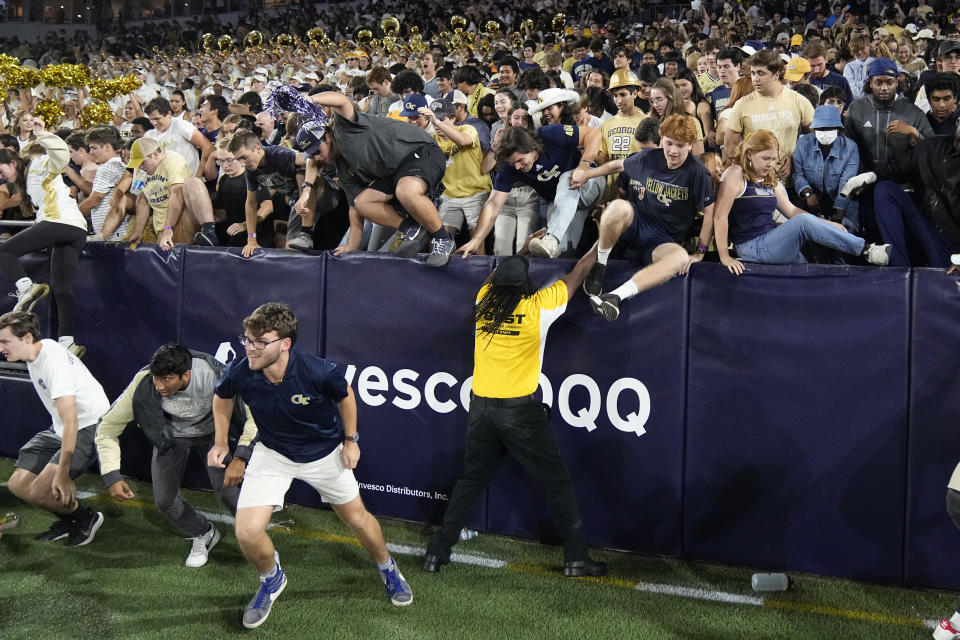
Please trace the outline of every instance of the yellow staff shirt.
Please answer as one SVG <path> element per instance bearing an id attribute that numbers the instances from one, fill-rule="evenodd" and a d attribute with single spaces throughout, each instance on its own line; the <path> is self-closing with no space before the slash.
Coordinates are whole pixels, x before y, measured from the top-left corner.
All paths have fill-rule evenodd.
<path id="1" fill-rule="evenodd" d="M 496 398 L 507 398 L 520 397 L 534 393 L 539 385 L 546 336 L 551 324 L 565 312 L 569 292 L 564 281 L 559 280 L 553 284 L 520 301 L 511 317 L 492 335 L 479 329 L 488 320 L 480 317 L 475 334 L 475 364 L 473 376 L 473 393 L 478 396 Z M 478 292 L 477 303 L 481 300 L 492 285 L 486 285 Z"/>

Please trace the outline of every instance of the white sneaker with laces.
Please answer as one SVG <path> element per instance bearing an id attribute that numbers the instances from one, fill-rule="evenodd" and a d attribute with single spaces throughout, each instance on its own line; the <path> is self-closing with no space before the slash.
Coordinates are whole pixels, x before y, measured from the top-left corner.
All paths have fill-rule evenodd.
<path id="1" fill-rule="evenodd" d="M 546 234 L 541 238 L 535 238 L 530 241 L 528 248 L 530 255 L 537 257 L 552 258 L 556 258 L 559 254 L 559 242 L 557 238 L 550 234 Z"/>
<path id="2" fill-rule="evenodd" d="M 890 257 L 892 250 L 892 245 L 888 244 L 879 245 L 875 244 L 870 244 L 866 250 L 866 258 L 869 263 L 878 266 L 886 266 L 889 262 Z"/>
<path id="3" fill-rule="evenodd" d="M 49 293 L 50 289 L 49 285 L 42 283 L 34 283 L 24 290 L 9 294 L 18 299 L 12 311 L 32 311 L 35 304 Z"/>
<path id="4" fill-rule="evenodd" d="M 219 532 L 215 526 L 211 525 L 210 531 L 198 537 L 192 538 L 193 542 L 192 549 L 185 562 L 185 567 L 196 568 L 201 567 L 207 563 L 210 550 L 219 542 L 220 536 Z"/>

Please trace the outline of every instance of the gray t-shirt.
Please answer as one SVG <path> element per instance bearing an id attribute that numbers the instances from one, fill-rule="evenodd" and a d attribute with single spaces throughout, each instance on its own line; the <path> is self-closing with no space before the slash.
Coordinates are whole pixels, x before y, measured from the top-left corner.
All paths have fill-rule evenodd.
<path id="1" fill-rule="evenodd" d="M 352 121 L 338 114 L 334 115 L 334 135 L 339 152 L 336 163 L 339 178 L 350 201 L 372 181 L 388 178 L 399 170 L 404 159 L 417 149 L 425 145 L 437 145 L 432 136 L 415 125 L 390 118 L 381 118 L 356 111 L 356 120 Z"/>
<path id="2" fill-rule="evenodd" d="M 375 93 L 370 100 L 370 104 L 367 114 L 375 116 L 382 117 L 388 114 L 390 105 L 399 100 L 399 96 L 391 94 L 387 96 L 381 96 Z"/>
<path id="3" fill-rule="evenodd" d="M 168 398 L 161 398 L 162 409 L 169 417 L 173 429 L 171 437 L 193 437 L 207 435 L 213 431 L 213 420 L 202 420 L 211 413 L 215 385 L 218 379 L 217 374 L 205 360 L 193 357 L 190 382 L 187 388 Z"/>

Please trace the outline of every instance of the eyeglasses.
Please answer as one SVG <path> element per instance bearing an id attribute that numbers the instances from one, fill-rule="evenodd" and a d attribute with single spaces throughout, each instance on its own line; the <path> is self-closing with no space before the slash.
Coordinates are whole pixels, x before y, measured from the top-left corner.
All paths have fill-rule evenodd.
<path id="1" fill-rule="evenodd" d="M 245 347 L 249 347 L 255 350 L 260 351 L 264 350 L 268 345 L 281 340 L 284 338 L 279 338 L 268 341 L 248 338 L 245 336 L 239 336 L 240 343 Z"/>
<path id="2" fill-rule="evenodd" d="M 652 98 L 649 100 L 651 104 L 660 104 L 667 101 L 667 98 L 661 97 L 655 97 L 657 98 Z"/>
<path id="3" fill-rule="evenodd" d="M 217 166 L 221 166 L 229 164 L 237 161 L 237 158 L 230 158 L 226 159 L 215 159 L 215 162 Z"/>

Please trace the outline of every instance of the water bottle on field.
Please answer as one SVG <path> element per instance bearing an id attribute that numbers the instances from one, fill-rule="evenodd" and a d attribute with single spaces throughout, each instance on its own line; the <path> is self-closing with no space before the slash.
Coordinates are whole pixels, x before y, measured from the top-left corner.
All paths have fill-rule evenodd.
<path id="1" fill-rule="evenodd" d="M 785 573 L 754 573 L 751 582 L 754 591 L 765 592 L 786 591 L 790 585 L 790 579 Z"/>
<path id="2" fill-rule="evenodd" d="M 471 540 L 478 537 L 478 531 L 467 528 L 462 528 L 460 534 L 460 540 L 463 541 Z"/>

